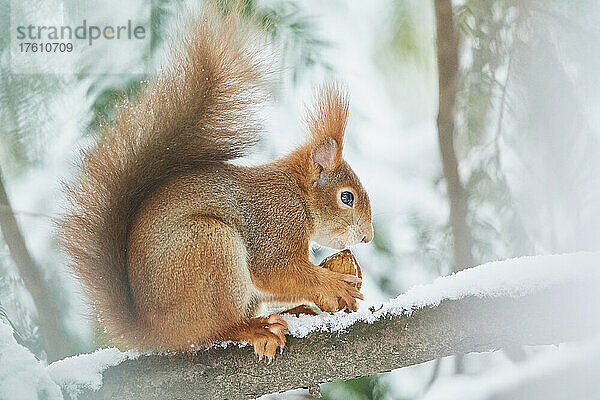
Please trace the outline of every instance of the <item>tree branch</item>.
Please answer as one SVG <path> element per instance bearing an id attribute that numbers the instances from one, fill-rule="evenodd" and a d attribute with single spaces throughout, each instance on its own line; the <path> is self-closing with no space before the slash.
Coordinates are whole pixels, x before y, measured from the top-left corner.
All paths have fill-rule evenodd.
<path id="1" fill-rule="evenodd" d="M 428 307 L 415 310 L 410 314 L 379 319 L 373 323 L 357 322 L 342 333 L 316 332 L 301 339 L 290 337 L 285 353 L 269 365 L 259 362 L 249 346 L 239 348 L 234 345 L 202 351 L 191 357 L 178 354 L 141 356 L 137 359 L 126 361 L 104 372 L 104 384 L 100 392 L 86 393 L 86 398 L 107 399 L 176 399 L 180 398 L 233 399 L 251 399 L 263 394 L 311 386 L 320 383 L 383 372 L 451 355 L 488 351 L 515 345 L 542 345 L 582 339 L 600 330 L 600 319 L 596 318 L 596 311 L 600 305 L 599 278 L 582 280 L 543 288 L 523 297 L 483 297 L 471 296 L 458 300 L 446 300 L 436 307 Z"/>

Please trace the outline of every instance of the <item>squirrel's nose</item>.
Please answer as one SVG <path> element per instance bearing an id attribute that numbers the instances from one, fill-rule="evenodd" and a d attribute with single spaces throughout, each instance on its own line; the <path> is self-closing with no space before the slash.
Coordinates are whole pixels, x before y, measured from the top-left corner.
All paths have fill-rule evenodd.
<path id="1" fill-rule="evenodd" d="M 374 234 L 373 228 L 371 224 L 368 234 L 367 232 L 367 235 L 364 235 L 361 241 L 363 243 L 368 243 L 373 240 Z"/>

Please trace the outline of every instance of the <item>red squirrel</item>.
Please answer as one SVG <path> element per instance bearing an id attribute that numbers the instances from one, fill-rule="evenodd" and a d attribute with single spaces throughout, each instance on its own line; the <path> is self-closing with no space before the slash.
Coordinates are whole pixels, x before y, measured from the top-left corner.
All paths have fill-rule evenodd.
<path id="1" fill-rule="evenodd" d="M 252 44 L 253 36 L 234 14 L 223 18 L 207 8 L 184 36 L 181 49 L 175 51 L 169 65 L 149 81 L 135 100 L 126 100 L 115 108 L 114 120 L 102 127 L 97 143 L 82 154 L 79 174 L 66 188 L 70 204 L 59 224 L 62 242 L 75 273 L 82 283 L 110 339 L 138 349 L 186 350 L 218 340 L 244 341 L 252 344 L 257 355 L 272 358 L 285 344 L 286 323 L 278 314 L 257 318 L 259 307 L 265 302 L 311 303 L 318 295 L 334 308 L 340 299 L 353 312 L 363 295 L 355 288 L 358 278 L 319 267 L 309 261 L 309 241 L 337 249 L 373 240 L 370 199 L 353 170 L 341 156 L 348 111 L 348 96 L 339 85 L 327 84 L 316 93 L 316 103 L 307 118 L 310 133 L 305 143 L 287 155 L 263 165 L 250 167 L 233 165 L 229 161 L 247 154 L 261 128 L 255 105 L 263 101 L 273 70 L 260 47 Z"/>

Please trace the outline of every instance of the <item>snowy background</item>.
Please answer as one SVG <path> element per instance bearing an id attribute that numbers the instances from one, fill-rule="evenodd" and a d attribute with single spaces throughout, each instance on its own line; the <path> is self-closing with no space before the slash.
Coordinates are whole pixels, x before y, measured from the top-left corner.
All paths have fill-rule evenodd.
<path id="1" fill-rule="evenodd" d="M 456 23 L 460 35 L 461 59 L 455 144 L 461 178 L 466 189 L 470 212 L 468 221 L 473 237 L 473 265 L 520 256 L 600 251 L 600 59 L 600 5 L 595 1 L 568 1 L 466 0 L 454 2 Z M 267 14 L 275 28 L 264 28 L 281 50 L 282 71 L 275 105 L 268 111 L 269 125 L 256 154 L 244 162 L 253 163 L 283 154 L 303 139 L 303 106 L 310 100 L 312 88 L 327 78 L 345 81 L 352 96 L 345 155 L 371 195 L 376 236 L 374 242 L 353 249 L 363 269 L 365 302 L 361 309 L 396 297 L 416 285 L 427 284 L 453 271 L 448 205 L 437 140 L 437 79 L 434 12 L 431 1 L 270 1 L 249 2 L 249 6 Z M 122 93 L 134 93 L 146 75 L 120 74 L 18 74 L 10 69 L 10 15 L 42 15 L 49 10 L 60 10 L 67 15 L 102 14 L 106 12 L 98 2 L 55 1 L 15 2 L 0 0 L 0 176 L 29 251 L 42 269 L 59 305 L 61 323 L 66 327 L 73 354 L 90 352 L 105 346 L 99 327 L 82 317 L 89 309 L 77 283 L 71 278 L 53 237 L 52 220 L 61 210 L 60 182 L 70 176 L 78 148 L 92 141 L 100 114 L 110 116 L 110 108 Z M 541 364 L 578 363 L 578 356 L 597 353 L 598 345 L 590 344 L 525 349 L 527 364 L 514 365 L 503 352 L 467 355 L 462 374 L 456 374 L 454 361 L 449 358 L 370 377 L 324 385 L 321 390 L 327 399 L 426 399 L 451 398 L 472 387 L 473 399 L 486 398 L 494 389 L 493 378 L 500 375 L 507 384 Z M 0 243 L 0 399 L 60 397 L 57 385 L 71 378 L 65 371 L 81 369 L 53 364 L 48 367 L 38 332 L 35 308 L 4 241 Z M 185 8 L 179 0 L 154 0 L 147 24 L 152 30 L 149 59 L 154 70 L 164 61 L 164 48 Z M 133 51 L 109 55 L 127 65 L 146 63 L 148 55 Z M 521 262 L 496 265 L 498 277 L 529 278 L 515 274 L 522 266 Z M 475 271 L 463 282 L 465 291 L 485 287 Z M 427 298 L 450 296 L 442 281 L 435 281 Z M 101 366 L 126 356 L 113 350 L 105 360 L 96 360 Z M 99 385 L 99 375 L 81 373 L 91 388 Z M 123 2 L 123 13 L 136 12 L 137 2 Z M 425 297 L 405 297 L 400 297 L 403 308 Z M 306 390 L 271 397 L 304 398 Z M 314 248 L 317 262 L 332 251 Z M 569 263 L 562 263 L 552 276 L 570 271 Z M 73 61 L 83 64 L 101 62 L 95 57 Z M 23 396 L 3 390 L 24 387 Z M 438 369 L 436 382 L 429 384 L 434 368 Z M 26 387 L 18 382 L 35 382 Z"/>

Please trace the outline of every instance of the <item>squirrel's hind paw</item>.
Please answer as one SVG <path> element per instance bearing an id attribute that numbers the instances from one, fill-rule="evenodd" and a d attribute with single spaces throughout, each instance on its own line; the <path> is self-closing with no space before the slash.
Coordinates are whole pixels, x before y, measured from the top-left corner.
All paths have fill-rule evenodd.
<path id="1" fill-rule="evenodd" d="M 264 318 L 253 318 L 249 320 L 243 325 L 235 329 L 232 333 L 230 339 L 238 341 L 243 341 L 253 345 L 255 352 L 261 361 L 265 356 L 269 363 L 275 358 L 278 348 L 282 354 L 286 342 L 285 333 L 288 332 L 288 325 L 277 313 Z"/>

